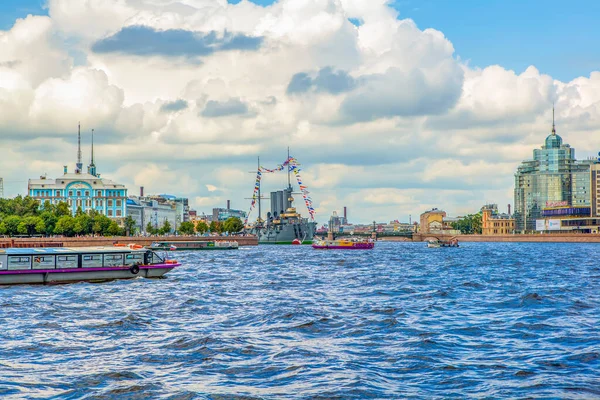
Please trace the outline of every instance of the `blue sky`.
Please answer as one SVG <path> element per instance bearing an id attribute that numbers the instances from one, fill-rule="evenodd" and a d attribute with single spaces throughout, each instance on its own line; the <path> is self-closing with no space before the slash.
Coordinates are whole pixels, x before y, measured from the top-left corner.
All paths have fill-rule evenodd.
<path id="1" fill-rule="evenodd" d="M 412 18 L 421 29 L 432 27 L 443 32 L 454 44 L 457 55 L 464 60 L 469 60 L 471 66 L 485 66 L 497 64 L 520 73 L 530 65 L 534 65 L 541 71 L 563 81 L 568 81 L 578 76 L 588 76 L 591 71 L 600 69 L 600 24 L 596 24 L 600 11 L 600 2 L 592 0 L 580 0 L 573 2 L 558 0 L 463 0 L 459 1 L 439 0 L 395 0 L 393 5 L 400 13 L 401 18 Z M 0 5 L 0 29 L 9 29 L 16 18 L 23 17 L 30 13 L 45 14 L 44 0 L 1 0 Z M 275 0 L 254 0 L 256 4 L 269 5 Z M 239 0 L 230 0 L 233 4 Z"/>

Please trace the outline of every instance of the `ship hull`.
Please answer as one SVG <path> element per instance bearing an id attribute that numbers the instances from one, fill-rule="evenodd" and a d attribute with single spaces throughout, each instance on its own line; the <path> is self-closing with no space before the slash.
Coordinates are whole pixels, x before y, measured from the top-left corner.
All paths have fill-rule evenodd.
<path id="1" fill-rule="evenodd" d="M 315 222 L 303 222 L 301 223 L 292 223 L 275 226 L 273 225 L 265 227 L 261 229 L 252 229 L 250 233 L 255 234 L 258 238 L 259 245 L 267 244 L 280 245 L 292 245 L 294 240 L 298 239 L 302 244 L 311 245 L 315 234 L 317 223 Z"/>

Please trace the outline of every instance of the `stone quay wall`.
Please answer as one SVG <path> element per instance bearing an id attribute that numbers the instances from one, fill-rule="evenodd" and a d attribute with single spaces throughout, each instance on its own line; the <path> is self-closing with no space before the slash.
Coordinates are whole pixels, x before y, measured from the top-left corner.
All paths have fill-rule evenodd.
<path id="1" fill-rule="evenodd" d="M 0 238 L 0 248 L 5 248 L 16 247 L 20 248 L 31 247 L 83 247 L 106 246 L 111 246 L 117 243 L 124 244 L 128 244 L 132 243 L 144 246 L 148 246 L 157 241 L 170 241 L 174 242 L 183 241 L 237 241 L 240 246 L 254 246 L 258 245 L 258 238 L 254 236 L 213 236 L 207 237 L 185 236 L 165 236 L 163 237 L 73 237 L 23 238 Z"/>
<path id="2" fill-rule="evenodd" d="M 600 234 L 571 234 L 567 233 L 545 234 L 520 234 L 498 235 L 451 235 L 423 234 L 419 233 L 413 235 L 413 239 L 407 238 L 383 237 L 378 240 L 385 241 L 406 241 L 423 242 L 432 239 L 448 240 L 452 238 L 456 238 L 461 242 L 512 242 L 567 243 L 600 243 Z"/>

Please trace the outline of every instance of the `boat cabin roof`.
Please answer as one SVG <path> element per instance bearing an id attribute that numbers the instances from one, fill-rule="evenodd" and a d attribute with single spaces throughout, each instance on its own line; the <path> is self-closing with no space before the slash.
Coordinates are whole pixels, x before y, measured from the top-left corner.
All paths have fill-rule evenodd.
<path id="1" fill-rule="evenodd" d="M 0 255 L 6 255 L 45 254 L 53 255 L 51 254 L 70 254 L 77 253 L 75 254 L 92 253 L 96 254 L 99 253 L 116 253 L 145 252 L 150 250 L 145 248 L 137 249 L 132 249 L 128 247 L 81 247 L 77 248 L 63 247 L 58 247 L 56 248 L 14 248 L 0 249 Z"/>

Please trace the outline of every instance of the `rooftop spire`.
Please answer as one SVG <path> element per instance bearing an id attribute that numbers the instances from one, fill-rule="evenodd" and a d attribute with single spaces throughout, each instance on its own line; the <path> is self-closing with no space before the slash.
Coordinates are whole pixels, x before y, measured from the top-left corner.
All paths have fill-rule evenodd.
<path id="1" fill-rule="evenodd" d="M 92 129 L 91 132 L 91 165 L 94 166 L 94 129 Z"/>
<path id="2" fill-rule="evenodd" d="M 94 129 L 92 129 L 91 132 L 91 162 L 89 166 L 88 167 L 88 172 L 90 175 L 97 176 L 95 163 L 94 158 Z"/>
<path id="3" fill-rule="evenodd" d="M 555 122 L 555 114 L 554 103 L 553 101 L 553 106 L 552 113 L 553 111 L 552 130 L 552 134 L 555 135 L 556 135 Z"/>
<path id="4" fill-rule="evenodd" d="M 78 149 L 77 156 L 76 173 L 81 173 L 83 165 L 82 164 L 81 145 L 81 144 L 80 121 L 78 124 Z"/>

